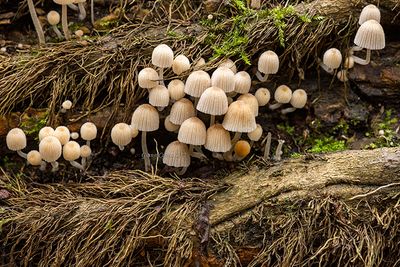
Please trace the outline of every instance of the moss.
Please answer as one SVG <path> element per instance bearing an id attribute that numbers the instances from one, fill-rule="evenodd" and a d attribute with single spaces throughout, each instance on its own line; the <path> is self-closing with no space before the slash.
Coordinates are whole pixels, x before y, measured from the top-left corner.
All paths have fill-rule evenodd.
<path id="1" fill-rule="evenodd" d="M 372 125 L 373 132 L 376 132 L 377 137 L 375 141 L 369 144 L 364 147 L 366 149 L 372 149 L 386 147 L 394 147 L 400 145 L 400 141 L 397 133 L 395 129 L 398 125 L 398 118 L 393 115 L 393 110 L 390 109 L 385 111 L 381 120 L 377 123 Z M 372 135 L 370 132 L 364 133 L 367 137 Z"/>
<path id="2" fill-rule="evenodd" d="M 286 123 L 281 123 L 277 125 L 277 129 L 281 131 L 283 131 L 290 135 L 294 135 L 295 131 L 295 127 L 294 126 L 290 126 L 288 122 L 284 122 Z"/>
<path id="3" fill-rule="evenodd" d="M 38 112 L 33 116 L 28 115 L 30 114 L 24 114 L 23 116 L 27 117 L 21 121 L 24 121 L 21 123 L 20 128 L 24 131 L 26 135 L 33 136 L 35 136 L 35 139 L 38 139 L 38 134 L 40 130 L 41 129 L 45 126 L 46 126 L 48 118 L 48 112 L 47 110 L 45 111 Z"/>
<path id="4" fill-rule="evenodd" d="M 341 140 L 336 140 L 332 136 L 328 137 L 323 137 L 319 139 L 314 139 L 313 141 L 313 145 L 309 150 L 308 148 L 307 152 L 312 153 L 324 153 L 328 152 L 341 151 L 346 149 L 347 147 L 345 141 Z"/>
<path id="5" fill-rule="evenodd" d="M 296 159 L 301 157 L 303 155 L 297 152 L 293 152 L 290 156 L 290 158 Z"/>

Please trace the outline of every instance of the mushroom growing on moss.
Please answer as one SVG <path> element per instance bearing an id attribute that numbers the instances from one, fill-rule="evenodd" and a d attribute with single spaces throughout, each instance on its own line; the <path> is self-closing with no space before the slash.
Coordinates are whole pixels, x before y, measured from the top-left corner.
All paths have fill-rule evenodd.
<path id="1" fill-rule="evenodd" d="M 27 157 L 26 153 L 22 152 L 22 149 L 26 148 L 27 142 L 26 136 L 22 129 L 18 128 L 12 128 L 8 133 L 6 137 L 6 143 L 9 150 L 16 151 L 18 155 L 26 159 Z"/>

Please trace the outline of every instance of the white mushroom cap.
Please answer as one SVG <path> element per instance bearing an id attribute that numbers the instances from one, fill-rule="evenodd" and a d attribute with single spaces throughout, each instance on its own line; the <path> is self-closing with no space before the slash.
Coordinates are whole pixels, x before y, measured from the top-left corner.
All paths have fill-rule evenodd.
<path id="1" fill-rule="evenodd" d="M 206 127 L 202 121 L 198 118 L 196 117 L 191 117 L 183 122 L 179 129 L 178 136 L 178 140 L 183 143 L 187 144 L 196 145 L 204 145 L 206 140 Z"/>
<path id="2" fill-rule="evenodd" d="M 164 126 L 166 130 L 170 132 L 174 132 L 178 130 L 180 127 L 180 125 L 173 124 L 170 120 L 170 115 L 169 115 L 165 118 L 164 122 Z"/>
<path id="3" fill-rule="evenodd" d="M 72 102 L 69 100 L 67 100 L 62 103 L 62 108 L 66 110 L 68 110 L 72 108 Z"/>
<path id="4" fill-rule="evenodd" d="M 211 79 L 208 73 L 202 70 L 198 70 L 191 73 L 188 77 L 185 84 L 184 92 L 189 95 L 195 97 L 200 97 L 203 92 L 209 87 L 211 86 Z"/>
<path id="5" fill-rule="evenodd" d="M 256 141 L 256 142 L 260 140 L 261 136 L 262 136 L 263 130 L 260 124 L 257 124 L 256 129 L 254 131 L 250 132 L 247 134 L 250 140 L 252 141 Z"/>
<path id="6" fill-rule="evenodd" d="M 159 77 L 157 71 L 152 68 L 148 67 L 141 70 L 138 75 L 138 83 L 141 88 L 145 88 L 149 89 L 154 87 L 158 85 L 158 83 Z"/>
<path id="7" fill-rule="evenodd" d="M 179 75 L 184 72 L 190 69 L 190 62 L 188 58 L 186 56 L 182 55 L 178 55 L 174 60 L 172 65 L 172 69 L 175 74 Z"/>
<path id="8" fill-rule="evenodd" d="M 121 146 L 125 146 L 129 144 L 131 142 L 132 138 L 132 130 L 130 126 L 128 124 L 124 123 L 119 123 L 115 125 L 114 126 L 111 131 L 111 136 L 112 142 L 116 145 Z"/>
<path id="9" fill-rule="evenodd" d="M 64 145 L 63 148 L 63 156 L 65 160 L 70 161 L 74 161 L 80 157 L 81 153 L 80 145 L 75 141 L 70 141 Z"/>
<path id="10" fill-rule="evenodd" d="M 72 140 L 73 139 L 75 140 L 79 138 L 79 133 L 75 132 L 72 132 L 70 136 Z"/>
<path id="11" fill-rule="evenodd" d="M 241 71 L 235 74 L 235 87 L 234 91 L 238 93 L 243 94 L 248 93 L 251 87 L 251 78 L 247 71 Z"/>
<path id="12" fill-rule="evenodd" d="M 354 42 L 359 47 L 371 50 L 379 50 L 384 48 L 385 46 L 385 36 L 384 31 L 382 27 L 377 21 L 373 20 L 368 20 L 361 25 L 358 30 L 355 37 Z"/>
<path id="13" fill-rule="evenodd" d="M 348 81 L 347 71 L 345 70 L 341 70 L 337 72 L 337 77 L 341 82 L 345 82 Z"/>
<path id="14" fill-rule="evenodd" d="M 185 94 L 184 90 L 185 86 L 184 82 L 178 79 L 173 79 L 175 80 L 170 81 L 168 85 L 168 90 L 170 98 L 176 101 L 184 97 L 185 95 Z"/>
<path id="15" fill-rule="evenodd" d="M 374 20 L 380 23 L 381 16 L 380 11 L 375 5 L 371 4 L 369 4 L 363 8 L 360 14 L 359 21 L 359 25 L 361 25 L 366 21 L 370 20 Z"/>
<path id="16" fill-rule="evenodd" d="M 52 136 L 54 133 L 54 129 L 51 127 L 48 126 L 41 128 L 38 135 L 39 139 L 40 142 L 44 137 L 48 136 Z"/>
<path id="17" fill-rule="evenodd" d="M 28 163 L 32 165 L 33 166 L 37 166 L 41 165 L 42 161 L 42 158 L 39 151 L 35 150 L 31 150 L 27 155 L 27 159 Z"/>
<path id="18" fill-rule="evenodd" d="M 82 145 L 80 149 L 81 155 L 82 158 L 86 158 L 90 156 L 92 152 L 91 148 L 87 145 Z"/>
<path id="19" fill-rule="evenodd" d="M 346 56 L 344 63 L 344 68 L 350 69 L 354 67 L 354 58 L 351 56 L 347 57 Z"/>
<path id="20" fill-rule="evenodd" d="M 207 150 L 214 152 L 225 152 L 229 151 L 232 145 L 231 142 L 231 138 L 229 132 L 223 128 L 224 127 L 220 124 L 215 124 L 213 125 L 207 129 L 207 133 L 206 142 L 204 146 Z"/>
<path id="21" fill-rule="evenodd" d="M 225 129 L 232 132 L 249 132 L 253 131 L 256 127 L 255 117 L 253 112 L 249 106 L 244 101 L 238 100 L 230 105 L 227 112 L 225 116 L 222 124 Z"/>
<path id="22" fill-rule="evenodd" d="M 253 95 L 249 93 L 245 94 L 241 94 L 243 95 L 239 96 L 237 100 L 240 100 L 245 102 L 250 107 L 253 112 L 255 116 L 258 116 L 258 112 L 259 106 L 257 98 Z"/>
<path id="23" fill-rule="evenodd" d="M 132 138 L 136 138 L 134 137 L 138 136 L 139 132 L 137 128 L 136 128 L 131 125 L 130 126 L 131 130 L 131 134 Z"/>
<path id="24" fill-rule="evenodd" d="M 39 151 L 43 160 L 47 162 L 53 162 L 60 158 L 62 153 L 62 145 L 58 138 L 54 136 L 47 136 L 42 139 L 39 144 Z"/>
<path id="25" fill-rule="evenodd" d="M 82 37 L 84 34 L 84 32 L 80 29 L 77 30 L 73 33 L 78 37 Z"/>
<path id="26" fill-rule="evenodd" d="M 64 126 L 58 126 L 55 130 L 53 134 L 53 136 L 57 138 L 61 143 L 63 145 L 65 145 L 70 139 L 70 132 L 68 128 Z M 44 140 L 43 138 L 42 140 Z"/>
<path id="27" fill-rule="evenodd" d="M 174 54 L 172 50 L 168 45 L 164 44 L 160 44 L 155 48 L 154 49 L 152 53 L 152 64 L 158 67 L 163 68 L 168 68 L 172 66 L 174 58 Z"/>
<path id="28" fill-rule="evenodd" d="M 231 69 L 231 70 L 235 75 L 237 72 L 237 68 L 234 62 L 230 59 L 224 59 L 226 60 L 222 61 L 218 67 L 226 67 L 230 69 Z"/>
<path id="29" fill-rule="evenodd" d="M 180 168 L 178 167 L 188 167 L 190 164 L 190 157 L 189 150 L 186 144 L 182 143 L 178 141 L 174 141 L 168 145 L 164 153 L 163 159 L 163 163 L 169 166 Z"/>
<path id="30" fill-rule="evenodd" d="M 142 104 L 135 110 L 132 116 L 131 125 L 140 131 L 143 131 L 148 132 L 157 130 L 159 127 L 159 122 L 160 120 L 158 112 L 154 107 L 148 104 Z"/>
<path id="31" fill-rule="evenodd" d="M 83 124 L 80 129 L 80 135 L 83 140 L 90 141 L 96 138 L 97 134 L 97 128 L 95 124 L 91 122 L 87 122 Z"/>
<path id="32" fill-rule="evenodd" d="M 200 58 L 196 63 L 194 66 L 195 69 L 199 69 L 206 64 L 205 60 L 204 58 Z"/>
<path id="33" fill-rule="evenodd" d="M 73 4 L 74 2 L 74 0 L 52 0 L 57 4 L 62 5 L 66 5 Z"/>
<path id="34" fill-rule="evenodd" d="M 276 90 L 274 94 L 274 99 L 279 103 L 284 104 L 289 103 L 292 97 L 292 91 L 288 86 L 284 85 L 280 85 Z"/>
<path id="35" fill-rule="evenodd" d="M 60 21 L 60 15 L 57 11 L 51 10 L 47 15 L 47 19 L 50 25 L 57 25 Z"/>
<path id="36" fill-rule="evenodd" d="M 27 144 L 27 141 L 26 136 L 22 129 L 18 128 L 12 128 L 8 133 L 6 137 L 6 141 L 8 149 L 13 151 L 17 151 L 21 150 L 25 148 Z"/>
<path id="37" fill-rule="evenodd" d="M 293 92 L 292 97 L 290 101 L 290 104 L 294 107 L 299 109 L 304 107 L 306 105 L 307 101 L 307 94 L 305 90 L 301 89 L 297 89 Z"/>
<path id="38" fill-rule="evenodd" d="M 340 65 L 342 61 L 342 55 L 340 51 L 338 49 L 334 48 L 330 48 L 324 53 L 323 58 L 323 63 L 327 66 L 332 69 L 337 69 Z"/>
<path id="39" fill-rule="evenodd" d="M 193 103 L 189 100 L 185 98 L 182 98 L 174 103 L 171 108 L 170 115 L 170 120 L 173 124 L 180 125 L 187 119 L 191 117 L 194 117 L 196 113 Z"/>
<path id="40" fill-rule="evenodd" d="M 211 85 L 214 86 L 221 88 L 224 92 L 230 92 L 234 91 L 235 87 L 235 75 L 232 70 L 227 67 L 218 67 L 213 73 L 211 77 Z"/>
<path id="41" fill-rule="evenodd" d="M 260 106 L 264 106 L 269 103 L 270 97 L 270 93 L 268 89 L 266 88 L 260 88 L 255 92 L 255 96 L 257 99 L 259 107 Z"/>
<path id="42" fill-rule="evenodd" d="M 149 97 L 149 103 L 154 106 L 157 107 L 164 107 L 168 106 L 169 102 L 169 94 L 168 90 L 165 86 L 161 85 L 157 85 L 157 86 L 151 89 L 150 88 Z"/>
<path id="43" fill-rule="evenodd" d="M 279 59 L 278 55 L 274 52 L 270 50 L 268 50 L 260 55 L 258 62 L 258 69 L 261 73 L 268 74 L 275 74 L 278 72 L 279 66 Z"/>
<path id="44" fill-rule="evenodd" d="M 222 115 L 226 113 L 228 109 L 228 100 L 226 95 L 224 91 L 217 87 L 214 86 L 207 88 L 201 96 L 199 100 L 196 109 L 206 114 L 215 115 Z"/>

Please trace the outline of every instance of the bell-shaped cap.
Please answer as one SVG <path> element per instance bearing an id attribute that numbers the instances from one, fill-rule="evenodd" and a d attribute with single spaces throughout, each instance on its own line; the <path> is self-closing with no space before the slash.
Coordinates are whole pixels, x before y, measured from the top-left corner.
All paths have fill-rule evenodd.
<path id="1" fill-rule="evenodd" d="M 257 142 L 261 138 L 263 131 L 263 130 L 260 124 L 257 124 L 257 126 L 255 130 L 251 132 L 250 132 L 247 134 L 250 140 L 253 141 Z"/>
<path id="2" fill-rule="evenodd" d="M 363 8 L 360 14 L 359 21 L 359 25 L 361 25 L 366 21 L 370 20 L 374 20 L 380 23 L 381 16 L 380 11 L 375 5 L 371 4 L 369 4 Z"/>
<path id="3" fill-rule="evenodd" d="M 226 113 L 228 109 L 228 100 L 226 95 L 224 91 L 217 87 L 214 86 L 207 88 L 201 96 L 199 100 L 196 109 L 206 114 L 215 115 L 222 115 Z"/>
<path id="4" fill-rule="evenodd" d="M 189 118 L 194 117 L 196 113 L 193 103 L 189 100 L 185 98 L 182 98 L 174 103 L 171 108 L 169 120 L 176 125 L 180 125 L 186 120 Z"/>
<path id="5" fill-rule="evenodd" d="M 226 93 L 234 91 L 235 87 L 235 75 L 232 70 L 227 67 L 218 67 L 213 73 L 211 77 L 211 84 L 212 86 L 221 88 Z"/>
<path id="6" fill-rule="evenodd" d="M 226 114 L 225 113 L 224 119 L 222 124 L 225 129 L 232 132 L 249 132 L 253 131 L 256 127 L 255 117 L 254 113 L 248 105 L 244 101 L 238 100 L 230 105 Z"/>
<path id="7" fill-rule="evenodd" d="M 274 52 L 270 50 L 268 50 L 260 55 L 258 62 L 258 69 L 261 73 L 268 74 L 275 74 L 278 72 L 279 66 L 279 59 L 278 55 Z"/>
<path id="8" fill-rule="evenodd" d="M 250 107 L 253 112 L 255 116 L 258 116 L 258 111 L 259 107 L 257 98 L 253 95 L 249 93 L 245 94 L 241 94 L 243 95 L 239 96 L 237 100 L 240 100 L 245 102 Z"/>
<path id="9" fill-rule="evenodd" d="M 198 70 L 191 73 L 188 77 L 185 84 L 184 92 L 189 95 L 195 97 L 199 98 L 204 91 L 209 87 L 211 86 L 211 79 L 208 73 L 202 70 Z"/>
<path id="10" fill-rule="evenodd" d="M 27 144 L 27 141 L 26 136 L 22 129 L 18 128 L 12 128 L 8 133 L 6 137 L 6 142 L 8 149 L 9 149 L 13 151 L 17 151 L 21 150 L 25 148 Z"/>
<path id="11" fill-rule="evenodd" d="M 187 144 L 196 145 L 204 145 L 206 140 L 206 127 L 202 121 L 198 118 L 196 117 L 191 117 L 183 122 L 179 129 L 178 136 L 178 140 L 183 143 Z"/>
<path id="12" fill-rule="evenodd" d="M 214 152 L 225 152 L 229 151 L 232 145 L 231 142 L 231 138 L 229 132 L 223 128 L 224 127 L 220 124 L 215 124 L 213 125 L 207 129 L 207 133 L 206 142 L 204 146 L 207 150 Z"/>
<path id="13" fill-rule="evenodd" d="M 141 88 L 151 89 L 152 88 L 158 85 L 158 83 L 159 77 L 157 72 L 152 68 L 148 67 L 141 70 L 138 75 L 138 83 Z"/>
<path id="14" fill-rule="evenodd" d="M 302 89 L 298 89 L 293 92 L 292 97 L 290 101 L 291 105 L 296 108 L 302 108 L 306 105 L 307 101 L 307 93 Z"/>
<path id="15" fill-rule="evenodd" d="M 257 99 L 259 107 L 260 106 L 265 106 L 269 101 L 271 96 L 269 90 L 266 88 L 260 88 L 255 92 L 255 96 Z"/>
<path id="16" fill-rule="evenodd" d="M 149 104 L 142 104 L 135 110 L 132 116 L 131 125 L 133 127 L 139 130 L 140 131 L 146 131 L 144 132 L 154 131 L 158 129 L 159 127 L 159 122 L 160 120 L 158 112 L 154 107 Z"/>
<path id="17" fill-rule="evenodd" d="M 169 68 L 172 66 L 174 58 L 174 54 L 172 50 L 168 45 L 164 44 L 160 44 L 155 48 L 154 49 L 152 53 L 152 64 L 158 67 L 163 68 Z"/>
<path id="18" fill-rule="evenodd" d="M 284 85 L 280 85 L 276 90 L 274 94 L 274 97 L 277 102 L 282 104 L 286 104 L 289 103 L 292 97 L 292 91 L 288 86 Z"/>
<path id="19" fill-rule="evenodd" d="M 129 144 L 131 142 L 132 138 L 132 129 L 128 124 L 124 123 L 118 123 L 112 128 L 111 133 L 111 138 L 113 143 L 118 146 L 125 146 Z"/>
<path id="20" fill-rule="evenodd" d="M 149 102 L 152 106 L 159 107 L 165 107 L 169 105 L 169 94 L 168 90 L 165 86 L 161 85 L 157 85 L 157 86 L 151 89 L 150 88 L 149 97 Z"/>
<path id="21" fill-rule="evenodd" d="M 380 50 L 384 48 L 385 46 L 385 36 L 384 31 L 382 27 L 377 21 L 373 20 L 368 20 L 361 25 L 358 30 L 355 37 L 354 42 L 359 47 L 371 50 Z"/>
<path id="22" fill-rule="evenodd" d="M 340 51 L 338 49 L 334 48 L 330 48 L 324 53 L 323 58 L 323 63 L 327 66 L 332 69 L 337 69 L 340 65 L 342 61 L 342 55 Z"/>
<path id="23" fill-rule="evenodd" d="M 176 101 L 184 97 L 185 95 L 184 89 L 185 85 L 184 82 L 178 79 L 173 79 L 175 80 L 170 81 L 168 85 L 168 90 L 170 98 Z"/>
<path id="24" fill-rule="evenodd" d="M 68 141 L 63 147 L 63 158 L 68 161 L 74 161 L 80 157 L 81 153 L 80 149 L 80 145 L 75 141 Z"/>
<path id="25" fill-rule="evenodd" d="M 90 141 L 96 138 L 97 134 L 97 128 L 95 124 L 91 122 L 87 122 L 83 124 L 80 129 L 80 135 L 83 140 Z"/>
<path id="26" fill-rule="evenodd" d="M 70 133 L 69 129 L 65 126 L 58 126 L 55 130 L 53 134 L 53 136 L 54 136 L 60 141 L 62 145 L 65 145 L 70 139 Z"/>
<path id="27" fill-rule="evenodd" d="M 235 74 L 235 87 L 234 91 L 241 94 L 245 94 L 248 93 L 251 87 L 251 78 L 248 72 L 244 71 L 241 71 Z"/>
<path id="28" fill-rule="evenodd" d="M 62 145 L 58 138 L 54 136 L 47 136 L 40 141 L 39 146 L 39 151 L 43 160 L 47 162 L 53 162 L 60 158 L 62 153 Z"/>
<path id="29" fill-rule="evenodd" d="M 187 145 L 178 141 L 174 141 L 168 145 L 164 153 L 163 158 L 163 163 L 169 166 L 176 167 L 176 168 L 183 167 L 188 167 L 190 164 L 190 155 L 189 150 Z"/>
<path id="30" fill-rule="evenodd" d="M 173 61 L 172 68 L 173 72 L 178 75 L 190 69 L 190 62 L 188 58 L 186 56 L 182 55 L 178 55 Z"/>

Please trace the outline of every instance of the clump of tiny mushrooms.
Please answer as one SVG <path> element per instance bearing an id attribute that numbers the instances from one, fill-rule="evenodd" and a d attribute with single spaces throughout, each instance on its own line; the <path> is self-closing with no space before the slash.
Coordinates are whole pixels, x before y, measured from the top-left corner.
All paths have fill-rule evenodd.
<path id="1" fill-rule="evenodd" d="M 369 4 L 363 8 L 360 14 L 358 22 L 360 26 L 357 31 L 354 40 L 355 47 L 354 45 L 347 51 L 347 55 L 343 58 L 341 52 L 335 48 L 331 48 L 326 51 L 323 56 L 323 61 L 319 60 L 319 65 L 327 72 L 331 74 L 336 74 L 336 76 L 340 81 L 345 82 L 348 80 L 347 73 L 348 69 L 353 68 L 355 64 L 366 65 L 370 63 L 372 50 L 382 50 L 385 46 L 385 34 L 380 22 L 381 15 L 379 10 L 374 4 Z M 366 55 L 364 59 L 354 55 L 354 52 L 358 52 L 366 49 Z M 338 70 L 341 65 L 344 67 L 340 70 Z"/>

